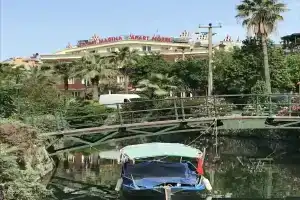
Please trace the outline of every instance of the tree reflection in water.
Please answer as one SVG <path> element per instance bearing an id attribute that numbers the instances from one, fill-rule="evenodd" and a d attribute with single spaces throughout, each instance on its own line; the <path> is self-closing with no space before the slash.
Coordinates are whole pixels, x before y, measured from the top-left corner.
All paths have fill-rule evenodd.
<path id="1" fill-rule="evenodd" d="M 300 196 L 300 154 L 294 150 L 289 152 L 285 151 L 285 155 L 280 157 L 278 153 L 273 153 L 272 156 L 262 156 L 262 146 L 256 145 L 249 143 L 239 146 L 240 141 L 233 141 L 219 140 L 224 146 L 219 148 L 219 154 L 220 158 L 216 158 L 215 153 L 213 148 L 208 148 L 205 166 L 206 176 L 210 178 L 213 183 L 214 195 L 219 196 L 232 193 L 232 197 L 241 197 L 264 198 L 268 196 L 275 198 L 280 198 L 288 196 Z M 97 154 L 86 156 L 80 153 L 76 153 L 61 163 L 54 178 L 51 183 L 51 187 L 53 188 L 58 199 L 68 199 L 72 197 L 83 200 L 102 199 L 117 199 L 118 195 L 114 190 L 118 178 L 120 174 L 120 167 L 114 160 L 103 160 L 99 159 Z M 232 145 L 226 145 L 226 141 Z"/>

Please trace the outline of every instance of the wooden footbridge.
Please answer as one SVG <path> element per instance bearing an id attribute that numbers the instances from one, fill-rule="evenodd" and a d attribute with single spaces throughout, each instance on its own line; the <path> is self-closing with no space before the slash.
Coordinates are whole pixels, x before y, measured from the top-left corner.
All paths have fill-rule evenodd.
<path id="1" fill-rule="evenodd" d="M 181 98 L 173 98 L 139 101 L 135 101 L 128 103 L 115 105 L 117 109 L 109 109 L 103 114 L 93 114 L 71 117 L 67 117 L 62 114 L 58 121 L 57 131 L 53 132 L 43 133 L 41 136 L 52 139 L 48 147 L 53 147 L 49 150 L 52 155 L 64 152 L 72 151 L 99 145 L 126 140 L 130 140 L 143 137 L 177 133 L 187 133 L 212 129 L 217 128 L 218 130 L 257 129 L 300 129 L 300 96 L 288 94 L 274 94 L 270 95 L 222 95 Z M 60 140 L 64 140 L 64 148 L 53 148 Z"/>

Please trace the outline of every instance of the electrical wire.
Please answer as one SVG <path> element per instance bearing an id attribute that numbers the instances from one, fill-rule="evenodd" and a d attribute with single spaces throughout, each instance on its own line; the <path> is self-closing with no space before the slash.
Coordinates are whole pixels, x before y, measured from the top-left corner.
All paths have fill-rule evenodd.
<path id="1" fill-rule="evenodd" d="M 211 125 L 209 126 L 211 127 L 209 127 L 198 136 L 189 143 L 187 145 L 189 146 L 195 142 L 197 140 L 203 135 L 209 131 L 212 127 L 215 127 L 215 124 L 217 120 L 215 119 Z M 160 159 L 158 160 L 160 161 L 164 159 L 169 157 L 170 156 L 166 156 Z"/>

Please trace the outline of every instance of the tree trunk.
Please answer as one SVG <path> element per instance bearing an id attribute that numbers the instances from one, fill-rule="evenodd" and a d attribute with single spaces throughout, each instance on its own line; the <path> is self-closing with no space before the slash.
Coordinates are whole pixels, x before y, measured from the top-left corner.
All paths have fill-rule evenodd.
<path id="1" fill-rule="evenodd" d="M 63 79 L 64 85 L 64 90 L 67 91 L 68 91 L 68 85 L 69 87 L 68 82 L 68 77 L 65 76 Z"/>
<path id="2" fill-rule="evenodd" d="M 93 93 L 93 100 L 95 101 L 99 101 L 99 94 L 98 90 L 99 80 L 97 78 L 93 78 L 95 79 L 92 79 L 92 83 Z"/>
<path id="3" fill-rule="evenodd" d="M 124 84 L 125 94 L 128 94 L 128 88 L 129 80 L 129 76 L 125 74 L 124 75 Z"/>
<path id="4" fill-rule="evenodd" d="M 263 55 L 264 65 L 264 69 L 265 81 L 266 85 L 267 93 L 270 94 L 272 93 L 271 88 L 270 72 L 269 68 L 268 55 L 267 43 L 267 39 L 266 35 L 263 35 L 261 36 L 262 40 Z"/>

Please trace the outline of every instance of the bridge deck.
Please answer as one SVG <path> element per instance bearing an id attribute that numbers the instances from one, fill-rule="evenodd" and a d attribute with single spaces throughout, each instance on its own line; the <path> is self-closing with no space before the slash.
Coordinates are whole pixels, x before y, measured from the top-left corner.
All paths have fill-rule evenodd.
<path id="1" fill-rule="evenodd" d="M 76 141 L 76 144 L 69 148 L 69 150 L 92 146 L 115 141 L 138 138 L 142 136 L 149 136 L 185 132 L 202 131 L 215 126 L 219 129 L 300 129 L 300 100 L 299 95 L 292 95 L 275 94 L 271 95 L 230 95 L 181 98 L 158 99 L 154 100 L 138 101 L 115 105 L 116 109 L 105 109 L 105 113 L 95 113 L 80 114 L 80 116 L 69 111 L 65 114 L 59 113 L 57 120 L 57 130 L 51 132 L 40 134 L 43 136 L 54 136 L 60 138 Z M 65 151 L 64 148 L 54 152 Z"/>

